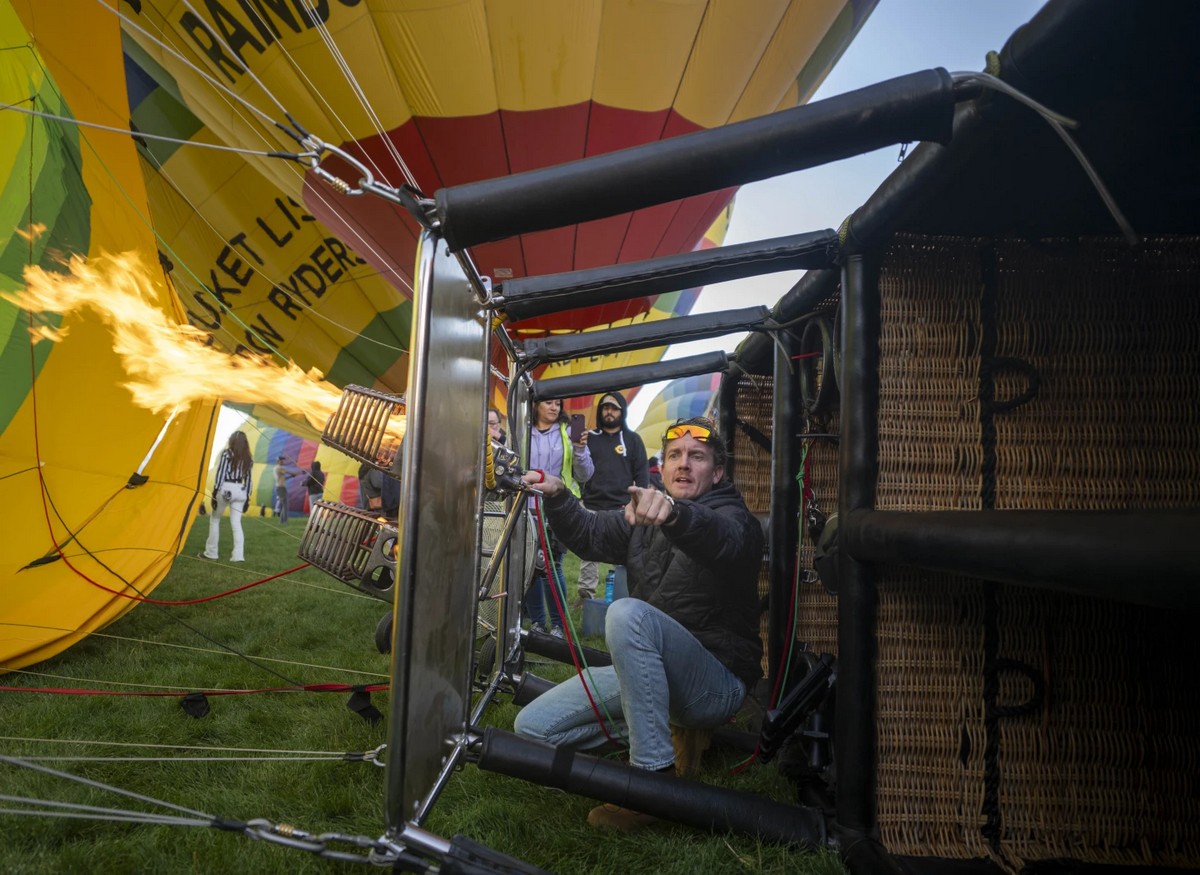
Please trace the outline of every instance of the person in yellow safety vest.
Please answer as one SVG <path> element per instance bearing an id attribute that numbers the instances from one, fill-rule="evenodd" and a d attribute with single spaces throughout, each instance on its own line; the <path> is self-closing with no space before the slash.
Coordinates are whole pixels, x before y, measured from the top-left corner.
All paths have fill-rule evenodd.
<path id="1" fill-rule="evenodd" d="M 580 495 L 580 484 L 591 478 L 594 468 L 587 446 L 587 431 L 576 444 L 570 441 L 566 416 L 560 399 L 536 402 L 533 410 L 528 469 L 559 479 L 574 496 Z M 546 557 L 542 556 L 539 538 L 538 561 L 533 580 L 526 594 L 525 607 L 532 624 L 561 638 L 563 621 L 548 585 Z M 559 598 L 558 602 L 565 610 L 567 603 L 562 571 L 562 560 L 566 550 L 549 531 L 548 538 Z"/>

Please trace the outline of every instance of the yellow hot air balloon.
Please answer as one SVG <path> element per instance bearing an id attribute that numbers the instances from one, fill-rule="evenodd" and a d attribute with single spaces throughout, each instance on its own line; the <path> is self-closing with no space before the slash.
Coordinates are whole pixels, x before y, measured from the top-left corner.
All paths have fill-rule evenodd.
<path id="1" fill-rule="evenodd" d="M 0 505 L 0 528 L 5 534 L 0 559 L 0 668 L 18 668 L 54 654 L 123 613 L 162 579 L 184 539 L 204 469 L 217 399 L 174 413 L 153 413 L 135 405 L 125 383 L 128 377 L 105 324 L 89 311 L 61 317 L 31 314 L 5 300 L 0 306 L 0 477 L 6 498 Z M 86 129 L 9 110 L 0 114 L 6 184 L 0 204 L 10 236 L 0 266 L 5 292 L 20 290 L 28 265 L 61 272 L 60 256 L 136 250 L 153 256 L 155 246 L 139 159 L 130 137 Z M 1 103 L 122 128 L 126 123 L 126 89 L 120 37 L 111 13 L 94 4 L 79 3 L 71 16 L 55 14 L 33 0 L 0 5 L 0 32 L 7 48 L 0 66 Z M 164 284 L 147 303 L 181 321 L 184 309 Z M 62 339 L 31 344 L 30 329 L 52 328 Z M 86 37 L 89 61 L 80 64 L 79 45 Z"/>
<path id="2" fill-rule="evenodd" d="M 147 271 L 139 292 L 155 312 L 200 330 L 219 349 L 320 371 L 336 387 L 353 383 L 400 393 L 405 388 L 416 221 L 403 206 L 372 194 L 341 194 L 323 173 L 360 187 L 364 179 L 423 191 L 558 163 L 760 115 L 807 99 L 873 8 L 875 0 L 762 0 L 753 4 L 704 0 L 521 0 L 256 2 L 157 0 L 63 0 L 50 7 L 27 0 L 0 0 L 0 20 L 9 50 L 0 59 L 5 188 L 0 208 L 14 230 L 1 268 L 7 290 L 18 290 L 27 264 L 57 270 L 55 255 L 134 251 Z M 148 593 L 171 565 L 202 489 L 217 398 L 149 411 L 131 402 L 127 371 L 102 320 L 89 311 L 42 317 L 0 302 L 0 476 L 8 489 L 1 517 L 7 541 L 0 576 L 0 667 L 18 667 L 47 657 L 115 617 L 133 602 L 112 593 Z M 586 224 L 479 246 L 470 253 L 484 274 L 501 279 L 635 260 L 718 244 L 731 192 L 727 191 Z M 680 292 L 515 324 L 515 336 L 686 314 L 695 292 Z M 311 134 L 331 147 L 319 169 L 277 155 L 306 149 L 279 126 Z M 29 327 L 66 336 L 30 347 Z M 71 119 L 126 131 L 125 135 L 70 125 Z M 636 353 L 609 365 L 648 360 L 656 351 Z"/>

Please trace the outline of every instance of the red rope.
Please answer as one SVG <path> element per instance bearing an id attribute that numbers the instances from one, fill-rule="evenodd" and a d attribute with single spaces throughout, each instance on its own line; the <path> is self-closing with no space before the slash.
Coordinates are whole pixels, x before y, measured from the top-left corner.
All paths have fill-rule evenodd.
<path id="1" fill-rule="evenodd" d="M 165 606 L 183 606 L 197 604 L 218 599 L 240 592 L 309 567 L 310 563 L 305 563 L 278 573 L 227 591 L 200 598 L 185 600 L 159 600 L 139 595 L 132 595 L 111 589 L 91 579 L 72 567 L 68 563 L 68 567 L 86 581 L 98 588 L 117 596 L 135 601 Z"/>
<path id="2" fill-rule="evenodd" d="M 575 643 L 571 636 L 570 624 L 567 620 L 555 577 L 554 565 L 545 536 L 545 528 L 539 502 L 534 500 L 534 510 L 538 525 L 539 540 L 543 553 L 547 579 L 560 618 L 563 622 L 564 636 L 578 677 L 598 724 L 609 741 L 620 747 L 626 747 L 624 742 L 613 737 L 588 687 L 576 650 Z"/>

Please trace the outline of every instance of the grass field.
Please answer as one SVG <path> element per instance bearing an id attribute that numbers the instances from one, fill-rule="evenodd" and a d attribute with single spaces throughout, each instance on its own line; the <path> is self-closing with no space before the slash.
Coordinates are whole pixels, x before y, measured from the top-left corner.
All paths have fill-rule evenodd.
<path id="1" fill-rule="evenodd" d="M 101 690 L 111 693 L 171 692 L 169 696 L 8 692 L 0 698 L 0 754 L 40 759 L 41 764 L 226 819 L 286 822 L 313 833 L 332 832 L 376 837 L 384 831 L 384 770 L 368 763 L 344 761 L 341 754 L 371 751 L 386 740 L 386 720 L 373 725 L 346 708 L 346 693 L 269 692 L 207 696 L 212 710 L 205 717 L 190 717 L 181 706 L 181 694 L 200 690 L 253 690 L 319 683 L 358 684 L 387 682 L 388 661 L 374 647 L 374 629 L 387 607 L 311 568 L 225 598 L 178 608 L 145 604 L 55 659 L 3 676 L 6 687 Z M 661 824 L 634 836 L 596 833 L 583 822 L 594 801 L 466 766 L 452 777 L 424 826 L 444 837 L 459 833 L 552 871 L 564 873 L 843 873 L 836 856 Z M 16 815 L 0 810 L 0 873 L 121 872 L 208 872 L 275 873 L 361 871 L 365 867 L 332 861 L 214 829 Z M 243 566 L 197 560 L 208 522 L 201 517 L 169 576 L 152 595 L 159 600 L 186 600 L 219 593 L 300 564 L 295 555 L 305 518 L 292 519 L 285 528 L 272 518 L 246 517 L 247 561 Z M 170 812 L 78 783 L 0 763 L 0 809 L 30 808 L 20 797 L 126 809 Z M 790 799 L 790 787 L 768 767 L 753 767 L 738 777 L 728 773 L 740 754 L 709 753 L 702 780 Z M 486 723 L 510 729 L 516 708 L 501 700 L 487 711 Z M 532 670 L 546 677 L 563 677 L 564 667 L 540 664 Z M 387 715 L 387 692 L 372 694 L 375 705 Z M 228 556 L 228 522 L 224 522 L 221 547 Z"/>

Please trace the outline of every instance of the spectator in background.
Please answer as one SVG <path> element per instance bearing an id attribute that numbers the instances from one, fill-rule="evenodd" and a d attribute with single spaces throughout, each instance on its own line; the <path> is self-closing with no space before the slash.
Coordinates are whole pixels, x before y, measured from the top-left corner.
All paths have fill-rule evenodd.
<path id="1" fill-rule="evenodd" d="M 488 409 L 487 425 L 489 435 L 492 440 L 506 446 L 507 440 L 507 436 L 504 427 L 504 421 L 503 417 L 497 408 L 492 407 Z"/>
<path id="2" fill-rule="evenodd" d="M 309 509 L 310 515 L 315 505 L 315 502 L 319 500 L 323 497 L 327 475 L 323 472 L 319 461 L 313 461 L 310 471 L 306 479 L 305 484 L 309 499 Z"/>
<path id="3" fill-rule="evenodd" d="M 383 472 L 363 461 L 358 470 L 360 505 L 363 509 L 374 511 L 382 511 L 382 497 L 384 478 Z"/>
<path id="4" fill-rule="evenodd" d="M 579 483 L 587 481 L 593 474 L 593 464 L 587 445 L 589 436 L 585 431 L 579 443 L 572 443 L 569 438 L 566 415 L 561 400 L 538 401 L 534 406 L 530 436 L 530 455 L 528 469 L 546 477 L 557 478 L 569 493 L 578 497 L 580 490 Z M 566 550 L 549 530 L 548 537 L 551 556 L 542 555 L 539 538 L 539 560 L 533 581 L 526 595 L 525 606 L 532 624 L 561 637 L 562 633 L 562 620 L 548 584 L 548 574 L 553 570 L 560 602 L 565 610 L 567 599 L 562 574 L 562 560 Z"/>
<path id="5" fill-rule="evenodd" d="M 644 443 L 638 434 L 626 426 L 625 417 L 628 403 L 620 392 L 610 392 L 601 396 L 597 404 L 596 418 L 597 428 L 588 433 L 588 444 L 594 467 L 594 473 L 583 486 L 581 496 L 584 507 L 594 511 L 617 509 L 624 507 L 630 501 L 629 486 L 645 487 L 649 486 L 647 458 Z M 596 598 L 599 579 L 599 565 L 596 561 L 582 560 L 580 566 L 577 592 L 579 601 Z"/>
<path id="6" fill-rule="evenodd" d="M 289 516 L 289 506 L 287 480 L 289 476 L 304 473 L 302 469 L 288 466 L 284 455 L 280 455 L 274 468 L 276 509 L 278 518 L 281 524 L 287 524 Z"/>
<path id="7" fill-rule="evenodd" d="M 664 492 L 664 483 L 662 478 L 660 460 L 659 456 L 655 454 L 648 459 L 648 473 L 650 486 Z"/>
<path id="8" fill-rule="evenodd" d="M 252 471 L 253 461 L 247 438 L 241 430 L 231 433 L 227 446 L 219 455 L 212 491 L 213 510 L 209 520 L 209 533 L 205 549 L 198 555 L 203 559 L 215 560 L 219 558 L 220 521 L 225 509 L 229 508 L 233 542 L 231 562 L 244 562 L 244 538 L 241 522 L 242 515 L 248 508 L 252 482 Z"/>

